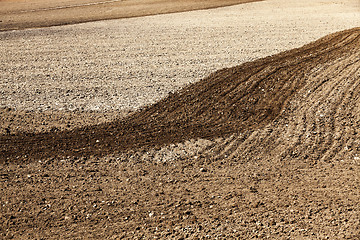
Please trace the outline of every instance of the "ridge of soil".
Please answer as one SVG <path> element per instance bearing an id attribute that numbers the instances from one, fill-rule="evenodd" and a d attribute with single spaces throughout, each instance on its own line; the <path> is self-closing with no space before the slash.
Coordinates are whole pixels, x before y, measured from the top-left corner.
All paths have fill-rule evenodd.
<path id="1" fill-rule="evenodd" d="M 107 1 L 85 0 L 65 0 L 60 2 L 56 1 L 41 0 L 23 1 L 6 0 L 0 2 L 0 31 L 4 31 L 55 26 L 81 23 L 95 21 L 115 19 L 137 17 L 188 11 L 207 9 L 229 6 L 258 1 L 262 0 L 209 0 L 205 1 L 181 0 L 174 1 L 164 0 L 141 0 L 129 1 L 113 0 Z"/>
<path id="2" fill-rule="evenodd" d="M 151 106 L 124 119 L 101 125 L 57 133 L 1 136 L 0 145 L 5 163 L 0 165 L 0 237 L 6 239 L 57 239 L 61 238 L 82 239 L 267 239 L 360 239 L 359 173 L 360 169 L 360 107 L 359 103 L 360 77 L 360 29 L 356 28 L 330 35 L 304 47 L 228 69 L 223 69 Z M 72 147 L 85 146 L 79 155 Z M 8 146 L 21 154 L 6 152 Z M 101 157 L 87 155 L 103 153 L 108 155 Z M 22 154 L 30 152 L 28 159 L 23 159 Z M 129 150 L 126 144 L 135 148 Z M 204 131 L 197 130 L 192 124 Z"/>
<path id="3" fill-rule="evenodd" d="M 356 28 L 327 36 L 303 47 L 227 69 L 223 69 L 212 74 L 201 81 L 189 86 L 151 106 L 145 108 L 122 120 L 62 132 L 52 133 L 4 135 L 0 136 L 0 162 L 26 161 L 54 157 L 79 156 L 103 156 L 107 154 L 137 148 L 160 146 L 165 144 L 182 142 L 186 140 L 201 138 L 211 139 L 225 136 L 235 133 L 242 133 L 263 127 L 276 119 L 290 99 L 309 81 L 308 74 L 313 69 L 340 58 L 351 57 L 358 52 L 360 38 L 359 29 Z"/>

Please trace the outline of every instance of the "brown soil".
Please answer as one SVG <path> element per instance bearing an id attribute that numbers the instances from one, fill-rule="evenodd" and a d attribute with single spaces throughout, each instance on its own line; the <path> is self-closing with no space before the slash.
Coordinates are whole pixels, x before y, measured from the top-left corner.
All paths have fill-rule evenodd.
<path id="1" fill-rule="evenodd" d="M 76 111 L 47 111 L 43 112 L 33 111 L 20 111 L 5 107 L 6 108 L 0 108 L 0 118 L 2 122 L 0 129 L 0 135 L 28 133 L 55 132 L 69 130 L 89 125 L 97 125 L 101 123 L 110 122 L 120 119 L 128 115 L 130 111 L 107 111 L 103 112 L 91 111 L 82 112 Z"/>
<path id="2" fill-rule="evenodd" d="M 19 29 L 45 27 L 94 21 L 112 19 L 126 18 L 187 11 L 220 7 L 257 1 L 260 0 L 178 0 L 174 1 L 168 0 L 106 0 L 102 1 L 96 0 L 64 0 L 60 1 L 38 0 L 0 0 L 0 31 Z"/>
<path id="3" fill-rule="evenodd" d="M 0 152 L 1 161 L 13 161 L 13 159 L 41 159 L 56 156 L 101 156 L 105 154 L 141 147 L 150 147 L 179 142 L 186 140 L 200 138 L 213 138 L 256 129 L 264 126 L 277 118 L 289 99 L 305 85 L 309 71 L 326 63 L 337 59 L 347 54 L 352 57 L 358 49 L 359 43 L 359 30 L 355 29 L 343 33 L 328 36 L 304 47 L 228 69 L 220 70 L 201 81 L 189 86 L 157 103 L 142 110 L 123 120 L 104 124 L 76 129 L 59 133 L 23 134 L 10 134 L 0 136 L 1 147 Z"/>
<path id="4" fill-rule="evenodd" d="M 58 132 L 8 134 L 0 136 L 1 177 L 0 182 L 2 190 L 0 212 L 2 237 L 31 238 L 47 237 L 96 238 L 214 238 L 329 239 L 355 239 L 360 237 L 359 172 L 360 168 L 359 125 L 360 29 L 356 28 L 330 35 L 304 47 L 216 72 L 199 82 L 185 88 L 154 105 L 145 108 L 123 119 L 103 124 Z"/>

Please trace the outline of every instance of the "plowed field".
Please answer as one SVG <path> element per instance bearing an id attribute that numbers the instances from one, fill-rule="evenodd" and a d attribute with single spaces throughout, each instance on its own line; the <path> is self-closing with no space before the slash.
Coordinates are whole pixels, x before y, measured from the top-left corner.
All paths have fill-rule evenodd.
<path id="1" fill-rule="evenodd" d="M 20 29 L 46 27 L 80 23 L 94 21 L 109 19 L 118 19 L 169 13 L 189 11 L 203 9 L 207 9 L 228 6 L 256 1 L 260 0 L 178 0 L 174 1 L 168 0 L 80 0 L 64 0 L 60 1 L 38 0 L 0 0 L 0 31 L 16 30 Z"/>
<path id="2" fill-rule="evenodd" d="M 189 84 L 154 103 L 128 113 L 117 111 L 94 112 L 95 120 L 90 119 L 93 112 L 66 112 L 64 121 L 77 126 L 64 130 L 44 129 L 17 131 L 3 126 L 4 132 L 0 136 L 0 201 L 0 236 L 4 238 L 27 239 L 47 238 L 140 239 L 258 239 L 360 239 L 360 104 L 360 28 L 353 28 L 325 36 L 304 46 L 216 71 L 199 81 Z M 10 127 L 17 115 L 30 119 L 40 119 L 39 112 L 3 108 L 2 115 Z M 45 111 L 41 121 L 63 125 L 57 114 Z M 22 102 L 13 104 L 20 108 Z"/>
<path id="3" fill-rule="evenodd" d="M 325 82 L 333 79 L 333 84 L 343 86 L 352 79 L 356 82 L 359 68 L 359 49 L 360 43 L 359 29 L 332 35 L 304 47 L 235 67 L 218 71 L 199 82 L 189 86 L 157 103 L 138 112 L 123 120 L 105 124 L 56 133 L 24 134 L 1 136 L 1 160 L 8 160 L 29 158 L 38 159 L 53 157 L 80 156 L 101 156 L 107 154 L 140 147 L 161 146 L 165 144 L 182 142 L 190 139 L 219 137 L 235 133 L 240 133 L 261 128 L 279 118 L 280 113 L 284 114 L 284 109 L 292 98 L 299 99 L 296 94 L 310 81 L 315 81 Z M 334 118 L 337 109 L 327 112 L 336 106 L 340 106 L 343 100 L 332 98 L 328 100 L 335 103 L 332 107 L 322 106 L 325 110 L 316 110 L 322 117 L 329 116 L 328 123 L 323 118 L 324 123 L 320 132 L 315 125 L 313 131 L 319 134 L 326 133 L 327 138 L 331 138 L 330 130 L 335 128 Z M 324 78 L 319 80 L 317 75 L 313 76 L 311 71 L 318 68 L 323 68 L 317 74 Z M 302 109 L 313 109 L 311 105 L 295 106 Z M 345 93 L 351 100 L 356 89 L 352 89 L 350 93 Z M 314 125 L 299 121 L 300 126 Z M 323 67 L 335 61 L 334 66 Z M 315 89 L 309 89 L 309 93 L 316 93 Z M 315 102 L 319 102 L 322 97 L 318 96 Z M 299 114 L 301 120 L 306 116 Z M 331 91 L 336 86 L 329 86 Z M 313 85 L 323 86 L 317 82 Z M 315 98 L 309 94 L 310 99 Z M 307 99 L 301 102 L 305 104 Z M 298 136 L 299 140 L 304 137 Z M 344 71 L 348 74 L 342 75 Z M 324 98 L 321 102 L 326 102 Z M 316 103 L 322 105 L 326 103 Z"/>

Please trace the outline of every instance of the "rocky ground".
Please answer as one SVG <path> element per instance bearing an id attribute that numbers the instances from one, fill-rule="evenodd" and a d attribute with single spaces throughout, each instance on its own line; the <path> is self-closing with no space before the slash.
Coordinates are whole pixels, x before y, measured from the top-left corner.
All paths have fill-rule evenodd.
<path id="1" fill-rule="evenodd" d="M 303 47 L 282 53 L 276 53 L 297 47 L 332 32 L 357 26 L 360 15 L 358 1 L 319 2 L 315 1 L 298 2 L 275 0 L 248 4 L 219 9 L 51 28 L 0 33 L 4 76 L 1 81 L 1 116 L 5 123 L 0 138 L 0 191 L 0 233 L 3 238 L 28 239 L 49 238 L 208 239 L 250 238 L 293 239 L 356 239 L 360 237 L 359 172 L 360 168 L 358 99 L 360 72 L 360 29 L 356 28 L 332 34 Z M 87 47 L 81 47 L 91 35 L 102 36 L 89 41 Z M 127 34 L 119 35 L 127 27 Z M 194 32 L 201 31 L 203 38 Z"/>

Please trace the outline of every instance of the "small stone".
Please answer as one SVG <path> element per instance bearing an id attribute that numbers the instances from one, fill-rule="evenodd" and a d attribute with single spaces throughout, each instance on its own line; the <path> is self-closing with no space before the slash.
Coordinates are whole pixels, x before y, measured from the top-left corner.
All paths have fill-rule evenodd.
<path id="1" fill-rule="evenodd" d="M 206 172 L 208 171 L 204 168 L 200 168 L 200 172 Z"/>

